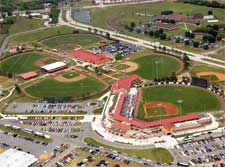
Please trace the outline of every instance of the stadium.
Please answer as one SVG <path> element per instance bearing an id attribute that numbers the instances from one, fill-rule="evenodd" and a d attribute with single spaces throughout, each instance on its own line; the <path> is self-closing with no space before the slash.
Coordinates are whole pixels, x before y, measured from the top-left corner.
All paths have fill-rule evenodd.
<path id="1" fill-rule="evenodd" d="M 193 83 L 182 84 L 176 83 L 156 83 L 154 85 L 143 87 L 143 82 L 139 75 L 135 74 L 121 78 L 113 83 L 110 94 L 103 110 L 101 124 L 105 132 L 110 133 L 116 136 L 134 139 L 146 139 L 158 136 L 176 134 L 178 134 L 183 131 L 188 131 L 211 127 L 214 123 L 214 118 L 209 112 L 220 110 L 224 108 L 224 103 L 222 98 L 204 88 L 193 85 Z M 211 105 L 204 105 L 204 110 L 201 106 L 192 96 L 199 93 L 198 101 L 210 101 Z M 166 90 L 171 90 L 174 92 L 173 97 L 179 98 L 179 93 L 184 98 L 179 100 L 170 98 L 171 93 L 166 94 Z M 154 92 L 157 88 L 162 94 Z M 176 97 L 176 89 L 178 89 L 178 94 Z M 189 108 L 194 105 L 195 109 Z M 162 91 L 161 89 L 166 89 Z M 149 92 L 149 90 L 153 91 Z"/>

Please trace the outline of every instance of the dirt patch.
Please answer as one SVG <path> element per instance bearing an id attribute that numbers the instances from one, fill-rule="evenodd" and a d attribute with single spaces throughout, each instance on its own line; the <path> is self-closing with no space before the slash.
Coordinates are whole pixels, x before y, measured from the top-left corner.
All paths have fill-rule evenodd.
<path id="1" fill-rule="evenodd" d="M 138 64 L 134 62 L 129 61 L 125 61 L 125 62 L 120 63 L 122 64 L 130 66 L 129 67 L 123 70 L 118 70 L 125 73 L 129 73 L 134 71 L 138 69 Z"/>
<path id="2" fill-rule="evenodd" d="M 6 88 L 14 85 L 14 84 L 13 80 L 3 76 L 0 76 L 0 88 Z"/>
<path id="3" fill-rule="evenodd" d="M 58 61 L 58 59 L 54 57 L 48 57 L 50 56 L 46 57 L 40 59 L 35 62 L 35 65 L 40 67 L 44 65 L 46 65 L 46 63 L 45 62 L 49 60 L 53 60 Z"/>
<path id="4" fill-rule="evenodd" d="M 163 115 L 155 115 L 158 116 L 171 116 L 179 114 L 179 111 L 177 107 L 169 103 L 161 102 L 152 102 L 150 103 L 146 103 L 144 104 L 145 118 L 155 117 L 150 115 L 149 115 L 147 111 L 147 109 L 154 109 L 156 110 L 158 108 L 163 108 L 165 110 L 165 114 Z"/>
<path id="5" fill-rule="evenodd" d="M 225 74 L 218 72 L 213 72 L 210 71 L 206 72 L 199 72 L 195 74 L 199 77 L 209 76 L 213 76 L 213 75 L 217 77 L 218 79 L 218 81 L 225 81 Z"/>
<path id="6" fill-rule="evenodd" d="M 86 78 L 86 76 L 82 74 L 80 74 L 80 75 L 73 78 L 66 78 L 61 74 L 53 78 L 57 81 L 62 82 L 74 82 L 82 80 Z"/>

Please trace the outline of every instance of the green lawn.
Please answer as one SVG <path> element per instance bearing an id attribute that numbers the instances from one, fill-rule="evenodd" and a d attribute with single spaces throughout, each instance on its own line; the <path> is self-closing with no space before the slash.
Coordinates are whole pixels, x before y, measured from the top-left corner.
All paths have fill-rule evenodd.
<path id="1" fill-rule="evenodd" d="M 18 35 L 12 39 L 12 42 L 15 43 L 21 43 L 37 41 L 41 40 L 45 38 L 51 37 L 52 36 L 65 34 L 72 33 L 74 29 L 70 27 L 66 26 L 59 26 L 61 27 L 47 28 L 49 29 L 40 30 L 35 32 L 29 33 Z"/>
<path id="2" fill-rule="evenodd" d="M 85 34 L 77 34 L 75 35 L 64 35 L 55 37 L 42 41 L 45 45 L 51 48 L 57 47 L 58 45 L 69 44 L 77 44 L 83 46 L 85 46 L 100 42 L 102 39 L 101 37 L 93 35 Z"/>
<path id="3" fill-rule="evenodd" d="M 100 115 L 102 113 L 103 109 L 103 107 L 96 109 L 93 111 L 93 114 L 99 115 L 98 114 Z"/>
<path id="4" fill-rule="evenodd" d="M 165 102 L 170 103 L 178 107 L 178 109 L 181 109 L 180 114 L 183 115 L 191 113 L 215 111 L 219 110 L 221 107 L 221 105 L 219 101 L 216 96 L 202 89 L 185 86 L 157 86 L 155 87 L 143 88 L 142 93 L 142 102 L 140 105 L 138 113 L 138 118 L 140 119 L 144 119 L 144 113 L 143 104 L 147 102 Z M 182 104 L 180 105 L 176 102 L 179 100 L 183 100 Z M 163 117 L 154 117 L 154 119 L 158 119 Z M 148 119 L 152 120 L 151 118 Z"/>
<path id="5" fill-rule="evenodd" d="M 17 32 L 22 32 L 34 29 L 37 29 L 43 27 L 43 22 L 39 20 L 26 18 L 24 17 L 16 17 L 15 22 L 11 27 L 10 25 L 9 32 L 10 34 L 19 33 Z"/>
<path id="6" fill-rule="evenodd" d="M 32 53 L 26 53 L 18 55 L 7 60 L 0 64 L 0 69 L 6 73 L 19 74 L 31 71 L 35 71 L 39 69 L 39 67 L 35 65 L 35 61 L 36 61 L 41 58 L 45 56 L 39 53 L 35 52 L 30 52 Z"/>
<path id="7" fill-rule="evenodd" d="M 171 76 L 171 75 L 173 72 L 177 72 L 180 68 L 180 66 L 179 62 L 175 59 L 166 56 L 162 56 L 157 54 L 154 54 L 150 55 L 138 58 L 133 60 L 133 61 L 137 63 L 139 67 L 136 71 L 132 72 L 133 73 L 140 75 L 142 78 L 152 80 L 155 78 L 159 78 Z"/>
<path id="8" fill-rule="evenodd" d="M 68 96 L 76 98 L 87 96 L 93 93 L 98 93 L 104 86 L 101 82 L 97 81 L 97 80 L 90 77 L 86 77 L 85 79 L 75 82 L 59 82 L 51 78 L 44 80 L 30 87 L 26 88 L 26 91 L 30 94 L 36 97 L 68 97 Z"/>
<path id="9" fill-rule="evenodd" d="M 173 162 L 174 159 L 173 158 L 169 151 L 167 149 L 161 148 L 143 149 L 130 149 L 120 148 L 108 145 L 103 144 L 90 137 L 86 137 L 85 139 L 84 137 L 84 142 L 88 144 L 90 144 L 103 147 L 114 150 L 131 155 L 136 156 L 141 158 L 145 158 L 156 162 L 164 163 L 168 163 Z"/>

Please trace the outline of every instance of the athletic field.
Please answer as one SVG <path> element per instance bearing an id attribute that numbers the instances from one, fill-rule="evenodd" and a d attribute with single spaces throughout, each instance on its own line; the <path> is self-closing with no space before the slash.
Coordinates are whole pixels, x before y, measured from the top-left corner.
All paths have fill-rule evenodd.
<path id="1" fill-rule="evenodd" d="M 138 69 L 135 71 L 131 73 L 133 73 L 137 74 L 143 78 L 146 79 L 152 80 L 156 78 L 169 77 L 174 71 L 175 73 L 178 71 L 182 68 L 181 66 L 181 62 L 180 62 L 176 59 L 168 56 L 164 56 L 157 54 L 151 54 L 153 55 L 144 56 L 133 60 L 133 62 L 137 63 L 138 65 Z"/>
<path id="2" fill-rule="evenodd" d="M 77 34 L 73 35 L 69 34 L 71 35 L 65 35 L 53 37 L 42 41 L 45 45 L 51 48 L 54 48 L 60 45 L 71 44 L 75 44 L 83 46 L 87 46 L 90 45 L 95 44 L 101 41 L 103 39 L 100 37 L 95 35 L 85 34 Z"/>
<path id="3" fill-rule="evenodd" d="M 154 86 L 156 87 L 143 88 L 142 93 L 142 101 L 139 108 L 138 114 L 138 118 L 141 119 L 146 119 L 145 114 L 144 108 L 144 104 L 154 102 L 158 102 L 158 103 L 162 102 L 171 104 L 175 106 L 179 111 L 180 112 L 176 115 L 172 116 L 186 115 L 186 114 L 202 112 L 217 111 L 221 109 L 221 104 L 218 98 L 214 95 L 205 90 L 196 87 L 178 86 Z M 149 114 L 150 111 L 148 110 L 149 117 L 148 120 L 152 120 L 164 118 L 169 117 L 167 116 L 163 116 L 163 114 L 159 114 L 157 117 L 157 112 Z"/>
<path id="4" fill-rule="evenodd" d="M 26 53 L 18 55 L 14 57 L 12 57 L 8 59 L 0 64 L 0 69 L 6 73 L 19 74 L 31 71 L 35 71 L 39 69 L 39 66 L 34 63 L 39 59 L 43 58 L 45 56 L 41 54 L 36 52 L 29 52 L 31 53 Z"/>
<path id="5" fill-rule="evenodd" d="M 104 88 L 104 85 L 100 82 L 95 79 L 90 77 L 86 77 L 85 79 L 75 82 L 61 82 L 57 81 L 53 78 L 51 78 L 44 80 L 25 89 L 26 92 L 31 95 L 35 97 L 66 97 L 81 98 L 93 94 L 97 93 Z"/>

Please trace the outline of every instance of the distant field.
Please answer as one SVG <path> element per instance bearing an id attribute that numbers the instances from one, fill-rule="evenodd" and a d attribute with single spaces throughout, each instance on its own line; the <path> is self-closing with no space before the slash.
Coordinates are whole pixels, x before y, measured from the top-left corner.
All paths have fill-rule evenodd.
<path id="1" fill-rule="evenodd" d="M 142 158 L 143 158 L 157 162 L 164 163 L 169 163 L 173 161 L 174 160 L 173 157 L 167 149 L 163 148 L 159 148 L 143 149 L 130 149 L 120 148 L 108 145 L 101 143 L 90 137 L 87 137 L 83 139 L 85 143 L 93 145 L 110 149 L 120 152 L 135 156 Z"/>
<path id="2" fill-rule="evenodd" d="M 31 71 L 35 71 L 39 69 L 39 68 L 36 64 L 35 66 L 35 61 L 36 61 L 41 58 L 45 56 L 41 54 L 36 52 L 32 52 L 30 53 L 26 53 L 15 56 L 17 57 L 12 57 L 9 59 L 0 64 L 0 69 L 6 73 L 18 74 Z"/>
<path id="3" fill-rule="evenodd" d="M 180 63 L 176 59 L 165 56 L 164 56 L 157 54 L 153 54 L 151 55 L 145 56 L 132 60 L 133 61 L 137 63 L 139 68 L 135 71 L 131 73 L 134 73 L 140 75 L 142 78 L 152 80 L 155 78 L 170 77 L 173 72 L 177 72 L 181 67 L 180 68 Z"/>
<path id="4" fill-rule="evenodd" d="M 206 15 L 209 10 L 212 10 L 214 14 L 219 20 L 224 21 L 225 19 L 224 10 L 222 9 L 211 8 L 207 7 L 189 4 L 185 4 L 177 2 L 163 2 L 159 3 L 156 3 L 128 5 L 115 6 L 113 7 L 99 8 L 91 9 L 92 22 L 91 22 L 93 25 L 109 29 L 110 27 L 107 26 L 105 20 L 113 16 L 113 18 L 111 21 L 114 25 L 119 26 L 120 26 L 127 22 L 134 21 L 138 24 L 140 21 L 143 22 L 149 21 L 147 17 L 145 17 L 137 16 L 136 13 L 145 13 L 151 15 L 158 15 L 162 12 L 160 11 L 168 10 L 168 9 L 178 13 L 184 13 L 190 15 L 201 12 L 202 14 Z"/>
<path id="5" fill-rule="evenodd" d="M 76 98 L 83 97 L 94 93 L 98 93 L 100 90 L 104 88 L 104 85 L 100 82 L 95 79 L 90 77 L 86 77 L 85 79 L 75 82 L 59 82 L 55 80 L 52 78 L 47 79 L 40 82 L 25 89 L 27 92 L 33 96 L 38 97 L 68 97 L 68 96 Z"/>
<path id="6" fill-rule="evenodd" d="M 217 111 L 222 108 L 221 107 L 220 101 L 218 100 L 216 96 L 204 90 L 197 88 L 193 87 L 181 86 L 157 86 L 155 87 L 143 88 L 142 93 L 142 103 L 139 108 L 138 114 L 138 118 L 143 119 L 144 119 L 144 112 L 143 105 L 144 103 L 153 102 L 165 102 L 170 103 L 174 105 L 179 109 L 181 109 L 180 113 L 178 114 L 183 115 L 191 113 L 203 112 L 212 111 Z M 181 105 L 179 106 L 177 100 L 181 100 L 183 101 Z M 153 119 L 165 118 L 167 117 L 157 117 L 159 118 L 155 118 Z"/>
<path id="7" fill-rule="evenodd" d="M 75 44 L 83 46 L 85 46 L 100 42 L 102 39 L 101 37 L 93 35 L 85 34 L 77 34 L 75 35 L 66 35 L 58 36 L 44 40 L 45 41 L 42 41 L 45 45 L 51 48 L 57 47 L 57 46 L 65 44 Z"/>
<path id="8" fill-rule="evenodd" d="M 47 29 L 41 30 L 35 32 L 29 33 L 18 35 L 17 36 L 13 38 L 11 42 L 15 43 L 28 42 L 38 41 L 43 39 L 46 38 L 57 35 L 72 33 L 74 29 L 75 28 L 73 28 L 66 26 L 58 26 L 60 27 L 55 27 Z"/>

